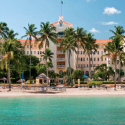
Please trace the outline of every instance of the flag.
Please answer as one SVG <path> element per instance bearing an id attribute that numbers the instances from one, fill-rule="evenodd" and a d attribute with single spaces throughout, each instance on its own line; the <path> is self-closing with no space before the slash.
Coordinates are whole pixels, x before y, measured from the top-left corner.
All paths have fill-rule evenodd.
<path id="1" fill-rule="evenodd" d="M 61 1 L 61 4 L 64 4 L 64 1 Z"/>

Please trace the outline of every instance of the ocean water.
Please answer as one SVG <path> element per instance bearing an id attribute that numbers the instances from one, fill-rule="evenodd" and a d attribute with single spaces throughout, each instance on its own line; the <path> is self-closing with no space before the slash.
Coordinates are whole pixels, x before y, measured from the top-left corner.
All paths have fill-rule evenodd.
<path id="1" fill-rule="evenodd" d="M 24 97 L 20 97 L 16 98 L 0 98 L 0 125 L 125 125 L 125 97 L 30 97 L 22 98 Z"/>

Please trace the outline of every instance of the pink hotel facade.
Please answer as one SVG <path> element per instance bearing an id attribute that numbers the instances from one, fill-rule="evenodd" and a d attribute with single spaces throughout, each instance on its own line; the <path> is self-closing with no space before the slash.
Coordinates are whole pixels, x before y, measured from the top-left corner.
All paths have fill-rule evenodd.
<path id="1" fill-rule="evenodd" d="M 58 45 L 53 44 L 50 40 L 50 44 L 49 49 L 54 53 L 52 61 L 53 62 L 53 66 L 52 71 L 53 69 L 56 73 L 60 73 L 65 72 L 68 66 L 68 60 L 67 53 L 62 53 L 61 51 L 60 44 L 62 35 L 63 37 L 64 30 L 65 30 L 69 27 L 73 27 L 73 25 L 63 20 L 63 16 L 60 16 L 58 21 L 52 24 L 56 27 L 58 35 L 57 44 Z M 95 41 L 99 46 L 97 53 L 96 53 L 92 55 L 91 64 L 92 67 L 92 58 L 93 60 L 93 66 L 95 67 L 102 64 L 106 63 L 107 65 L 108 59 L 105 57 L 101 58 L 101 57 L 104 53 L 105 44 L 112 40 L 104 39 L 99 39 Z M 88 75 L 89 67 L 88 56 L 85 54 L 83 49 L 81 47 L 79 50 L 79 56 L 77 68 L 82 70 L 84 74 Z M 45 46 L 43 44 L 43 46 L 40 50 L 39 47 L 39 41 L 36 45 L 36 43 L 34 39 L 31 46 L 32 50 L 31 54 L 39 58 L 39 59 L 41 63 L 45 63 L 42 57 L 41 56 L 42 52 L 45 50 Z M 72 52 L 71 63 L 72 68 L 75 69 L 76 69 L 76 58 L 77 56 L 75 52 Z M 25 47 L 25 54 L 30 55 L 29 46 L 28 42 L 25 46 L 25 40 L 20 40 L 21 42 Z M 62 80 L 61 77 L 60 80 Z"/>

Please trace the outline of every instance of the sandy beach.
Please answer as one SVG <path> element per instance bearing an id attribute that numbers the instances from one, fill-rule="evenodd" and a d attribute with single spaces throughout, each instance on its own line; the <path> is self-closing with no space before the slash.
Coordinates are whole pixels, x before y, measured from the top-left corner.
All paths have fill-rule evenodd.
<path id="1" fill-rule="evenodd" d="M 91 89 L 93 90 L 87 90 L 76 88 L 70 88 L 69 90 L 69 88 L 65 91 L 67 92 L 55 91 L 49 91 L 45 92 L 39 91 L 14 91 L 12 90 L 11 92 L 7 92 L 7 91 L 8 90 L 0 91 L 0 97 L 27 97 L 31 96 L 30 97 L 49 96 L 91 96 L 89 97 L 94 96 L 125 96 L 125 90 L 120 90 L 114 91 L 113 89 L 111 90 L 97 90 Z"/>

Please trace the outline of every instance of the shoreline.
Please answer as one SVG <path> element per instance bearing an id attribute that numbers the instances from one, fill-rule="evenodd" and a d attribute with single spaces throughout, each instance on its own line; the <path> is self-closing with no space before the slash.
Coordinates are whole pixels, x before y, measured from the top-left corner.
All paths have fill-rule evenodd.
<path id="1" fill-rule="evenodd" d="M 116 90 L 118 91 L 110 90 L 92 90 L 76 89 L 67 89 L 66 92 L 53 91 L 49 92 L 35 91 L 22 91 L 18 92 L 14 91 L 9 92 L 5 91 L 0 91 L 0 98 L 12 97 L 16 98 L 14 97 L 125 97 L 125 90 Z"/>

